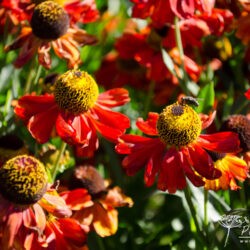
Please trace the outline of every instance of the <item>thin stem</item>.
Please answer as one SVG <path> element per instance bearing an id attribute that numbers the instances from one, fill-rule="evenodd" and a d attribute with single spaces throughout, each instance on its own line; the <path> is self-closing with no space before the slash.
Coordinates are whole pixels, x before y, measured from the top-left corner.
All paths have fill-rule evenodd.
<path id="1" fill-rule="evenodd" d="M 207 211 L 208 195 L 208 190 L 205 190 L 204 188 L 204 214 L 203 227 L 206 234 L 207 237 L 208 235 L 208 215 Z"/>
<path id="2" fill-rule="evenodd" d="M 187 83 L 189 79 L 188 80 L 188 76 L 185 70 L 184 59 L 184 52 L 182 44 L 181 34 L 179 24 L 179 20 L 177 16 L 176 15 L 174 20 L 175 26 L 175 36 L 176 42 L 180 57 L 181 61 L 181 66 L 183 74 L 182 79 L 179 79 L 180 86 L 184 93 L 187 95 L 189 94 L 189 91 L 187 87 Z"/>
<path id="3" fill-rule="evenodd" d="M 55 162 L 54 167 L 51 172 L 52 181 L 54 182 L 59 168 L 60 166 L 60 162 L 62 155 L 63 155 L 66 148 L 67 144 L 66 142 L 62 142 L 59 152 L 58 156 L 57 157 Z"/>
<path id="4" fill-rule="evenodd" d="M 40 64 L 39 64 L 36 74 L 34 81 L 35 86 L 37 84 L 42 71 L 43 66 Z"/>
<path id="5" fill-rule="evenodd" d="M 206 245 L 205 242 L 206 244 L 206 239 L 204 235 L 200 229 L 199 223 L 197 219 L 196 213 L 194 205 L 192 201 L 191 193 L 189 187 L 187 186 L 184 190 L 185 197 L 191 213 L 192 218 L 193 218 L 197 233 L 199 237 L 198 237 L 201 241 L 202 243 Z"/>

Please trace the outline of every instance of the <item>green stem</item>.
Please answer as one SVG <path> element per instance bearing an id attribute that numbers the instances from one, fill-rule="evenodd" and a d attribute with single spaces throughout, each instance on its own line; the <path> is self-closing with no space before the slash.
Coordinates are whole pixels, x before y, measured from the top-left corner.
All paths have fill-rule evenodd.
<path id="1" fill-rule="evenodd" d="M 67 144 L 66 142 L 62 142 L 58 155 L 56 159 L 54 167 L 51 172 L 52 181 L 54 182 L 56 178 L 57 173 L 60 166 L 60 162 L 62 155 L 63 155 L 66 148 Z"/>
<path id="2" fill-rule="evenodd" d="M 189 95 L 189 91 L 187 87 L 187 83 L 189 79 L 188 80 L 188 76 L 185 70 L 184 59 L 184 52 L 182 44 L 181 34 L 179 24 L 179 20 L 177 16 L 176 15 L 174 20 L 175 26 L 175 36 L 176 42 L 180 57 L 181 61 L 181 67 L 183 74 L 182 79 L 179 79 L 180 86 L 183 92 L 187 95 Z"/>
<path id="3" fill-rule="evenodd" d="M 207 238 L 208 236 L 208 212 L 207 214 L 208 210 L 207 212 L 208 197 L 208 190 L 205 190 L 204 188 L 204 219 L 203 223 L 204 233 L 205 231 Z"/>
<path id="4" fill-rule="evenodd" d="M 38 68 L 35 76 L 34 83 L 36 85 L 37 85 L 39 78 L 40 78 L 43 66 L 40 64 L 39 63 Z"/>
<path id="5" fill-rule="evenodd" d="M 38 81 L 42 71 L 42 65 L 38 64 L 37 70 L 34 69 L 34 67 L 32 68 L 31 69 L 29 72 L 25 88 L 25 93 L 28 93 L 32 91 L 33 90 L 32 86 L 37 85 Z M 35 58 L 34 59 L 31 63 L 31 68 L 34 63 L 35 65 Z"/>
<path id="6" fill-rule="evenodd" d="M 206 245 L 206 239 L 200 228 L 199 223 L 197 219 L 196 212 L 194 205 L 192 201 L 191 193 L 189 187 L 187 186 L 184 190 L 185 197 L 191 213 L 192 218 L 193 218 L 196 229 L 198 235 L 198 239 L 205 245 Z"/>

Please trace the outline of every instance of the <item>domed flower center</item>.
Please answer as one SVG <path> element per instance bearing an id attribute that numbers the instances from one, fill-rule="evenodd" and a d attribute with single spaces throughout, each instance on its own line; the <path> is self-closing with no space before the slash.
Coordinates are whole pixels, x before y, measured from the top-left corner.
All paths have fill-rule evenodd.
<path id="1" fill-rule="evenodd" d="M 77 115 L 85 112 L 94 106 L 99 94 L 98 87 L 94 79 L 86 72 L 78 70 L 70 70 L 60 76 L 56 81 L 54 93 L 55 99 L 59 107 L 63 110 L 70 113 Z"/>
<path id="2" fill-rule="evenodd" d="M 34 35 L 41 39 L 51 40 L 55 40 L 64 35 L 67 31 L 69 27 L 69 18 L 68 14 L 64 11 L 63 7 L 57 3 L 53 1 L 46 1 L 39 4 L 35 7 L 34 12 L 31 19 L 31 25 Z"/>
<path id="3" fill-rule="evenodd" d="M 47 188 L 47 177 L 44 165 L 34 157 L 25 155 L 19 155 L 7 161 L 0 169 L 0 193 L 8 200 L 17 204 L 26 205 L 35 203 L 42 198 Z"/>
<path id="4" fill-rule="evenodd" d="M 64 5 L 65 3 L 69 1 L 70 0 L 50 0 L 57 3 L 61 5 Z M 37 5 L 43 2 L 48 1 L 46 0 L 32 0 L 33 3 Z"/>
<path id="5" fill-rule="evenodd" d="M 248 152 L 250 149 L 250 120 L 244 115 L 231 115 L 226 119 L 222 125 L 221 131 L 231 131 L 237 133 L 239 137 L 240 143 L 240 145 L 243 150 L 242 152 Z"/>
<path id="6" fill-rule="evenodd" d="M 183 105 L 176 103 L 166 107 L 159 116 L 157 124 L 157 128 L 159 136 L 163 142 L 167 144 L 174 145 L 177 147 L 181 146 L 185 146 L 195 141 L 200 134 L 201 130 L 201 121 L 198 115 L 191 107 L 185 104 Z"/>

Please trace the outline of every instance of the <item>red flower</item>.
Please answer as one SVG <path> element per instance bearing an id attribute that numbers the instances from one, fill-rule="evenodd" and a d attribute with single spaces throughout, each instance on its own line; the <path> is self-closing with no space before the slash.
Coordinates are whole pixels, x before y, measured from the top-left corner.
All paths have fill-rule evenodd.
<path id="1" fill-rule="evenodd" d="M 245 93 L 246 98 L 250 100 L 250 89 L 248 89 Z"/>
<path id="2" fill-rule="evenodd" d="M 14 63 L 15 67 L 20 68 L 28 62 L 37 54 L 39 64 L 48 69 L 51 67 L 51 57 L 49 53 L 52 47 L 58 57 L 66 60 L 68 68 L 76 68 L 81 61 L 79 47 L 86 45 L 90 45 L 96 42 L 96 38 L 92 35 L 88 34 L 85 30 L 78 28 L 71 20 L 73 17 L 58 4 L 52 1 L 46 1 L 37 5 L 34 10 L 29 24 L 25 23 L 21 23 L 21 28 L 18 37 L 10 44 L 4 47 L 5 52 L 13 50 L 20 49 L 19 54 Z M 43 15 L 48 12 L 52 12 L 51 16 Z M 94 18 L 90 20 L 94 20 Z"/>
<path id="3" fill-rule="evenodd" d="M 166 107 L 160 115 L 156 113 L 149 113 L 148 119 L 144 122 L 142 118 L 137 119 L 137 125 L 140 130 L 150 137 L 135 135 L 122 135 L 119 142 L 116 147 L 116 151 L 121 154 L 127 154 L 122 163 L 125 170 L 128 175 L 133 175 L 142 168 L 145 167 L 144 179 L 147 186 L 151 186 L 154 182 L 156 175 L 158 175 L 158 188 L 163 191 L 167 190 L 171 193 L 175 193 L 177 189 L 184 189 L 186 186 L 186 180 L 185 176 L 196 186 L 200 186 L 204 185 L 203 176 L 207 179 L 213 179 L 218 178 L 221 174 L 219 170 L 215 169 L 212 159 L 205 150 L 220 152 L 237 152 L 239 149 L 239 143 L 237 134 L 230 132 L 226 132 L 211 134 L 201 134 L 201 130 L 207 127 L 213 120 L 212 115 L 210 118 L 202 119 L 196 114 L 192 108 L 186 105 L 176 103 Z"/>
<path id="4" fill-rule="evenodd" d="M 30 0 L 2 0 L 0 4 L 0 33 L 3 34 L 4 30 L 7 28 L 8 33 L 9 32 L 13 32 L 15 27 L 17 27 L 21 22 L 25 20 L 29 20 L 32 12 L 32 8 L 30 8 Z M 6 23 L 8 26 L 6 27 Z"/>
<path id="5" fill-rule="evenodd" d="M 46 215 L 49 214 L 56 217 L 67 217 L 71 216 L 71 210 L 66 205 L 63 199 L 57 194 L 56 190 L 48 185 L 47 180 L 47 176 L 44 165 L 34 157 L 23 155 L 19 155 L 7 161 L 0 169 L 0 187 L 1 191 L 0 198 L 0 234 L 2 237 L 1 248 L 6 249 L 25 249 L 29 250 L 38 248 L 32 248 L 32 241 L 38 242 L 42 241 L 44 232 L 46 225 Z M 19 246 L 17 248 L 13 247 L 17 245 Z"/>
<path id="6" fill-rule="evenodd" d="M 70 70 L 58 78 L 55 84 L 55 89 L 54 94 L 47 94 L 38 96 L 34 95 L 26 95 L 20 98 L 15 108 L 15 113 L 26 122 L 27 127 L 33 137 L 40 143 L 44 143 L 48 141 L 51 135 L 53 128 L 55 128 L 58 135 L 67 143 L 79 146 L 83 148 L 87 148 L 92 151 L 98 148 L 98 143 L 97 132 L 99 132 L 102 136 L 108 140 L 115 142 L 118 136 L 120 136 L 130 125 L 129 119 L 124 115 L 118 112 L 110 110 L 110 108 L 123 105 L 129 101 L 128 92 L 123 88 L 112 89 L 103 93 L 99 94 L 97 85 L 93 78 L 85 72 L 74 70 Z"/>

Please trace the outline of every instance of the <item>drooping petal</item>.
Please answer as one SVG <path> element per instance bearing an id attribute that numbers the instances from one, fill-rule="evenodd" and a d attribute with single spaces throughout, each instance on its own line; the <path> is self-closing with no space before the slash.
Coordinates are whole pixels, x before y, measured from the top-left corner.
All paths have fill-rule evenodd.
<path id="1" fill-rule="evenodd" d="M 61 113 L 60 113 L 57 118 L 56 121 L 56 130 L 58 135 L 66 142 L 70 144 L 77 144 L 81 141 L 80 136 L 72 126 L 72 120 L 68 119 Z M 80 124 L 79 117 L 75 118 L 75 120 L 79 121 L 79 125 Z"/>
<path id="2" fill-rule="evenodd" d="M 38 48 L 37 53 L 38 51 L 38 58 L 39 64 L 41 64 L 44 68 L 49 69 L 51 68 L 51 60 L 52 62 L 51 57 L 49 52 L 51 48 L 51 47 L 50 43 L 46 42 L 47 43 L 42 43 Z"/>
<path id="3" fill-rule="evenodd" d="M 80 225 L 75 219 L 69 218 L 60 218 L 57 222 L 58 230 L 62 237 L 68 241 L 70 246 L 72 244 L 79 247 L 83 246 L 86 242 L 86 234 L 82 227 Z M 64 249 L 63 245 L 62 248 L 63 249 Z"/>
<path id="4" fill-rule="evenodd" d="M 220 133 L 206 134 L 201 134 L 197 140 L 198 145 L 208 150 L 217 152 L 222 153 L 235 153 L 240 151 L 240 142 L 238 138 L 238 134 L 237 134 L 233 132 L 218 132 Z"/>
<path id="5" fill-rule="evenodd" d="M 139 129 L 144 133 L 148 135 L 150 135 L 154 136 L 158 134 L 156 126 L 157 126 L 157 122 L 159 117 L 159 113 L 149 112 L 148 117 L 146 121 L 143 120 L 143 118 L 138 118 L 136 124 Z"/>
<path id="6" fill-rule="evenodd" d="M 116 233 L 118 226 L 118 214 L 117 210 L 112 207 L 110 207 L 107 209 L 106 209 L 99 203 L 95 203 L 95 205 L 93 209 L 94 217 L 93 222 L 93 226 L 96 232 L 99 236 L 104 237 L 112 235 Z"/>
<path id="7" fill-rule="evenodd" d="M 115 88 L 104 92 L 100 94 L 99 95 L 97 102 L 99 104 L 106 107 L 114 107 L 121 106 L 125 104 L 130 101 L 129 94 L 127 90 L 123 88 Z"/>
<path id="8" fill-rule="evenodd" d="M 180 158 L 182 166 L 183 169 L 185 173 L 188 178 L 194 185 L 198 187 L 203 186 L 205 182 L 203 181 L 202 176 L 201 176 L 190 166 L 190 162 L 188 160 L 186 156 L 188 153 L 184 152 L 188 149 L 185 148 L 180 151 Z"/>
<path id="9" fill-rule="evenodd" d="M 71 216 L 72 212 L 68 207 L 65 202 L 63 198 L 59 196 L 56 192 L 52 190 L 53 191 L 48 191 L 44 194 L 43 198 L 39 201 L 39 204 L 48 212 L 53 214 L 58 217 L 67 217 Z"/>
<path id="10" fill-rule="evenodd" d="M 199 145 L 193 144 L 192 147 L 188 147 L 188 151 L 187 149 L 189 155 L 186 155 L 186 157 L 188 157 L 190 161 L 190 163 L 195 170 L 196 171 L 202 176 L 207 178 L 208 179 L 215 179 L 221 176 L 221 172 L 218 169 L 214 168 L 214 165 L 212 159 L 206 151 L 202 149 Z"/>
<path id="11" fill-rule="evenodd" d="M 15 211 L 17 212 L 11 211 L 13 212 L 9 214 L 7 218 L 6 225 L 3 229 L 2 240 L 2 247 L 5 249 L 12 249 L 13 243 L 16 236 L 21 226 L 22 222 L 22 211 Z"/>
<path id="12" fill-rule="evenodd" d="M 183 169 L 179 152 L 174 149 L 175 148 L 170 148 L 165 155 L 163 160 L 158 179 L 158 183 L 157 186 L 159 190 L 166 191 L 166 190 L 170 193 L 175 193 L 178 189 L 183 190 L 186 186 L 186 181 Z"/>
<path id="13" fill-rule="evenodd" d="M 203 114 L 199 114 L 202 122 L 202 130 L 203 130 L 209 127 L 214 120 L 216 115 L 216 111 L 213 112 L 208 115 Z"/>
<path id="14" fill-rule="evenodd" d="M 56 105 L 54 105 L 48 109 L 31 117 L 28 123 L 27 127 L 32 136 L 40 143 L 44 143 L 48 141 L 50 137 L 58 115 L 58 109 Z"/>
<path id="15" fill-rule="evenodd" d="M 146 166 L 146 172 L 145 174 L 148 185 L 152 184 L 151 183 L 150 179 L 154 177 L 159 166 L 160 165 L 157 165 L 162 156 L 165 149 L 165 145 L 161 142 L 159 138 L 155 139 L 147 138 L 148 140 L 141 143 L 135 143 L 132 149 L 130 154 L 123 159 L 122 164 L 125 170 L 128 175 L 133 175 L 137 172 L 142 168 Z"/>

